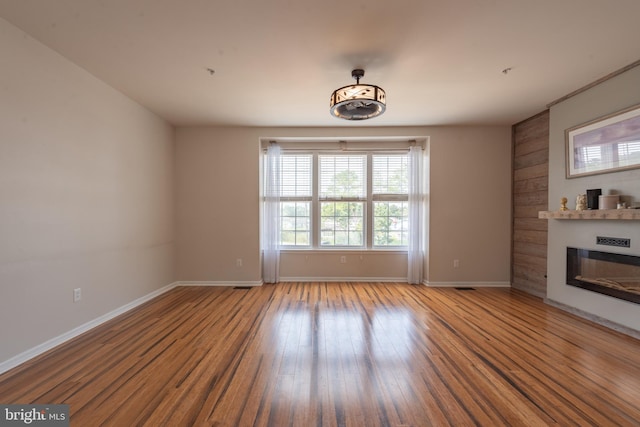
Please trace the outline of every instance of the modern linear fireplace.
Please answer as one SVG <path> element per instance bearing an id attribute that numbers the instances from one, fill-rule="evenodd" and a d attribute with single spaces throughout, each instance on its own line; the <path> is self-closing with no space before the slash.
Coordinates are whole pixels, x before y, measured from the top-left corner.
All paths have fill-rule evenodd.
<path id="1" fill-rule="evenodd" d="M 621 299 L 640 304 L 640 257 L 622 254 L 611 253 L 567 247 L 567 284 Z"/>

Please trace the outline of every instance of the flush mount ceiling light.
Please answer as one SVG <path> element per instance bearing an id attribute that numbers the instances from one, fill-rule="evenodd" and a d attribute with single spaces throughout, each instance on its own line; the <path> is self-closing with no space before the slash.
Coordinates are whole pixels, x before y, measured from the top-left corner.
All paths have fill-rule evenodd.
<path id="1" fill-rule="evenodd" d="M 373 85 L 360 84 L 359 81 L 364 75 L 364 70 L 355 68 L 352 72 L 352 77 L 356 80 L 356 84 L 343 87 L 336 90 L 331 94 L 330 109 L 331 114 L 336 117 L 348 120 L 363 120 L 373 118 L 382 114 L 386 108 L 386 95 L 384 90 L 377 86 Z"/>

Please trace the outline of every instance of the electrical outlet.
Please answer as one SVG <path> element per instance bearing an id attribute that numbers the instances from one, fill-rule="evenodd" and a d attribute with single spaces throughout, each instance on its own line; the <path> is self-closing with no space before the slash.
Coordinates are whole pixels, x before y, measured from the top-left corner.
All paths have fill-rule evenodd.
<path id="1" fill-rule="evenodd" d="M 459 268 L 459 261 L 458 259 L 454 259 L 453 262 L 453 267 L 455 268 Z"/>
<path id="2" fill-rule="evenodd" d="M 239 258 L 237 259 L 236 260 L 236 267 L 242 267 L 243 263 L 243 260 Z"/>
<path id="3" fill-rule="evenodd" d="M 346 264 L 346 256 L 341 256 L 340 259 L 340 263 L 344 264 L 345 262 Z"/>
<path id="4" fill-rule="evenodd" d="M 74 303 L 80 301 L 82 297 L 81 292 L 81 288 L 75 288 L 73 291 L 73 299 Z"/>

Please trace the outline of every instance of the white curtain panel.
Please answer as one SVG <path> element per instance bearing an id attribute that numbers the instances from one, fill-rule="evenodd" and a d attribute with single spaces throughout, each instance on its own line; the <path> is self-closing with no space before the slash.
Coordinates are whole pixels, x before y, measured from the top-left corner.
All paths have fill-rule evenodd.
<path id="1" fill-rule="evenodd" d="M 424 249 L 423 244 L 425 199 L 424 195 L 423 162 L 423 150 L 421 146 L 411 146 L 409 153 L 409 165 L 408 169 L 409 175 L 408 201 L 409 215 L 409 228 L 410 232 L 408 246 L 408 282 L 412 284 L 417 284 L 422 283 L 423 276 Z"/>
<path id="2" fill-rule="evenodd" d="M 280 182 L 281 174 L 280 170 L 281 158 L 280 160 L 281 151 L 280 147 L 272 143 L 267 150 L 265 166 L 265 196 L 263 232 L 263 282 L 268 283 L 277 283 L 279 279 L 280 247 L 280 193 L 281 189 Z"/>

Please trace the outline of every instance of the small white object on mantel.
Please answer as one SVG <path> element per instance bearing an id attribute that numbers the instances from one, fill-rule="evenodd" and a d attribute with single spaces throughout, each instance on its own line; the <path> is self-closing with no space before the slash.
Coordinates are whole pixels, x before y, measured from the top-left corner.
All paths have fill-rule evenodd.
<path id="1" fill-rule="evenodd" d="M 617 206 L 620 200 L 620 196 L 618 195 L 600 195 L 599 198 L 599 209 L 603 210 L 612 209 L 617 209 Z"/>

